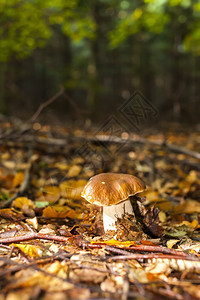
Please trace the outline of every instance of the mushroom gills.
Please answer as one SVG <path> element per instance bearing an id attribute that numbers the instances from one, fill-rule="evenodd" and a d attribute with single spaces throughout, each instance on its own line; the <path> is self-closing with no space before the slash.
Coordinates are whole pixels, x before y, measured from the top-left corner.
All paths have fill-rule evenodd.
<path id="1" fill-rule="evenodd" d="M 129 199 L 127 200 L 111 206 L 103 206 L 103 219 L 104 231 L 112 230 L 116 231 L 117 229 L 116 224 L 117 218 L 121 218 L 126 214 L 133 214 L 133 208 L 131 203 Z"/>

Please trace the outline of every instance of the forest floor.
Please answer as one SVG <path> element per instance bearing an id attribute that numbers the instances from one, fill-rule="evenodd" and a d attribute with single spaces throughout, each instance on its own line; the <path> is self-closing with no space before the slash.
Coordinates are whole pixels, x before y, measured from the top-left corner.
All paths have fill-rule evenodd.
<path id="1" fill-rule="evenodd" d="M 96 133 L 92 128 L 88 127 L 87 132 L 83 129 L 44 125 L 37 123 L 24 123 L 17 120 L 2 118 L 0 124 L 0 299 L 13 299 L 123 299 L 200 299 L 200 130 L 180 129 L 156 130 L 150 129 L 141 135 L 124 132 L 117 135 L 100 130 Z M 146 183 L 147 189 L 142 194 L 143 203 L 141 205 L 144 221 L 149 230 L 148 234 L 144 233 L 132 214 L 117 221 L 117 233 L 114 239 L 112 231 L 104 234 L 101 209 L 85 201 L 81 196 L 81 192 L 90 177 L 101 172 L 127 173 L 136 175 Z"/>

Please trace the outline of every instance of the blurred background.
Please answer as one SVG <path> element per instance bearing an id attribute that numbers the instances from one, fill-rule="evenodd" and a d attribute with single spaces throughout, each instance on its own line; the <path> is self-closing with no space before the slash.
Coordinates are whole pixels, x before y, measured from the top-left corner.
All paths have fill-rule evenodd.
<path id="1" fill-rule="evenodd" d="M 66 93 L 60 92 L 60 96 L 46 108 L 47 115 L 60 121 L 67 121 L 80 119 L 103 120 L 107 114 L 117 111 L 126 100 L 137 91 L 142 94 L 158 113 L 158 120 L 174 121 L 188 123 L 199 123 L 200 108 L 200 0 L 194 0 L 97 0 L 93 1 L 67 0 L 0 0 L 0 113 L 26 119 L 30 119 L 41 103 L 51 99 L 64 88 Z"/>

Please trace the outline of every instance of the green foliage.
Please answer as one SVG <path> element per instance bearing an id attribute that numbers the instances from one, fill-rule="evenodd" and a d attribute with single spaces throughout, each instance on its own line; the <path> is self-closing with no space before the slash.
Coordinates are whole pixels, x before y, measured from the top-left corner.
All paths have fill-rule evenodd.
<path id="1" fill-rule="evenodd" d="M 31 54 L 33 50 L 39 47 L 43 47 L 52 36 L 56 34 L 56 30 L 60 30 L 63 34 L 68 36 L 73 41 L 79 41 L 85 38 L 94 39 L 96 32 L 96 24 L 91 6 L 91 1 L 82 2 L 77 0 L 0 0 L 0 61 L 6 61 L 13 56 L 23 58 Z M 143 38 L 144 34 L 149 33 L 148 38 L 169 32 L 171 27 L 174 31 L 174 24 L 176 21 L 176 28 L 181 31 L 182 41 L 180 48 L 184 51 L 192 51 L 195 55 L 200 55 L 200 5 L 199 0 L 149 0 L 137 1 L 125 0 L 121 1 L 97 0 L 97 4 L 103 5 L 107 8 L 104 13 L 109 15 L 109 13 L 114 11 L 111 15 L 111 21 L 108 25 L 107 32 L 111 49 L 117 47 L 125 41 L 130 36 L 136 34 Z M 180 29 L 184 24 L 184 30 Z"/>
<path id="2" fill-rule="evenodd" d="M 140 37 L 144 36 L 144 33 L 149 33 L 149 37 L 162 34 L 171 36 L 170 30 L 172 30 L 174 35 L 180 34 L 182 38 L 182 44 L 179 48 L 185 51 L 193 51 L 194 54 L 199 55 L 200 53 L 200 4 L 198 0 L 191 1 L 189 0 L 144 0 L 135 2 L 135 7 L 131 6 L 132 1 L 121 1 L 127 4 L 125 5 L 120 5 L 118 14 L 119 18 L 114 29 L 109 32 L 110 46 L 111 48 L 115 48 L 125 41 L 130 36 L 136 34 L 140 35 Z"/>
<path id="3" fill-rule="evenodd" d="M 0 0 L 0 61 L 6 61 L 13 55 L 22 58 L 30 54 L 36 47 L 43 47 L 48 39 L 53 35 L 55 25 L 60 26 L 61 30 L 73 40 L 79 40 L 86 37 L 93 38 L 95 26 L 91 18 L 79 5 L 79 0 L 31 0 L 27 1 L 17 0 Z"/>

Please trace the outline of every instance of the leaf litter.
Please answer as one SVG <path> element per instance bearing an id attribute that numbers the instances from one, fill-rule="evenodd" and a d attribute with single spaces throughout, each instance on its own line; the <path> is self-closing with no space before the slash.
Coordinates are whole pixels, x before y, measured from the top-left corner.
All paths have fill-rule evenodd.
<path id="1" fill-rule="evenodd" d="M 163 297 L 170 299 L 200 298 L 199 290 L 200 278 L 200 162 L 196 153 L 200 152 L 199 130 L 188 132 L 165 130 L 162 134 L 156 130 L 146 131 L 143 139 L 136 135 L 132 135 L 116 155 L 117 142 L 125 142 L 120 138 L 105 136 L 102 143 L 96 142 L 92 128 L 86 137 L 84 131 L 79 129 L 69 130 L 65 128 L 40 125 L 39 130 L 33 124 L 27 125 L 26 134 L 19 125 L 13 138 L 14 120 L 8 120 L 6 127 L 2 120 L 0 126 L 2 138 L 9 127 L 10 132 L 6 132 L 7 138 L 0 139 L 0 276 L 0 299 L 38 299 L 122 299 Z M 89 177 L 102 172 L 112 172 L 133 174 L 143 179 L 147 185 L 147 189 L 142 195 L 143 201 L 140 207 L 148 233 L 137 223 L 133 215 L 127 215 L 122 219 L 118 219 L 116 236 L 111 232 L 103 233 L 102 209 L 81 199 L 81 192 Z M 93 152 L 89 155 L 84 155 L 80 150 L 84 144 Z M 167 147 L 163 141 L 176 144 L 176 147 Z M 184 149 L 193 150 L 192 155 Z"/>

